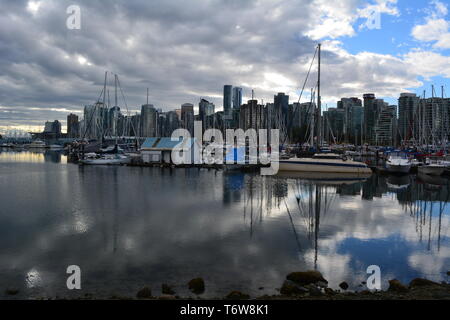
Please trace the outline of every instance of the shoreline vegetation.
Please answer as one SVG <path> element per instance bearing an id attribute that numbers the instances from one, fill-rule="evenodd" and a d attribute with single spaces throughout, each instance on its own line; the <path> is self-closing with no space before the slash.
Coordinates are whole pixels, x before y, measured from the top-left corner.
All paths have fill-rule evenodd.
<path id="1" fill-rule="evenodd" d="M 277 290 L 280 294 L 272 295 L 264 295 L 252 297 L 245 293 L 238 291 L 233 291 L 224 297 L 210 298 L 206 299 L 202 297 L 206 286 L 205 281 L 201 278 L 192 279 L 186 285 L 189 289 L 196 297 L 179 297 L 169 284 L 162 284 L 161 289 L 162 294 L 158 296 L 152 295 L 152 290 L 148 287 L 144 287 L 137 292 L 135 296 L 125 296 L 113 295 L 108 298 L 100 300 L 450 300 L 450 284 L 446 282 L 439 283 L 429 280 L 421 278 L 413 279 L 407 286 L 396 279 L 389 280 L 389 288 L 386 290 L 370 290 L 354 291 L 348 290 L 348 285 L 345 281 L 339 284 L 340 290 L 334 290 L 328 287 L 328 282 L 319 271 L 307 271 L 303 272 L 295 272 L 288 274 L 281 287 Z M 87 293 L 82 297 L 69 300 L 98 300 L 95 296 Z M 5 294 L 12 297 L 18 294 L 20 290 L 12 289 L 6 289 Z M 66 300 L 66 298 L 54 297 L 56 298 L 38 298 L 35 300 Z M 446 275 L 450 277 L 450 270 Z"/>

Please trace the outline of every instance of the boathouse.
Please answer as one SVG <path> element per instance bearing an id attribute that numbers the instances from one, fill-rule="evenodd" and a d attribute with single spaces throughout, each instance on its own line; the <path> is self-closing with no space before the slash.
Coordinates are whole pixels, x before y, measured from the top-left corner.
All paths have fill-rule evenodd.
<path id="1" fill-rule="evenodd" d="M 153 137 L 145 139 L 145 140 L 141 147 L 141 155 L 143 163 L 148 164 L 153 163 L 178 164 L 180 163 L 171 158 L 174 150 L 177 154 L 179 159 L 182 159 L 183 164 L 197 164 L 201 163 L 202 148 L 195 138 L 187 138 L 183 140 L 181 137 L 178 139 L 173 139 L 169 137 Z"/>

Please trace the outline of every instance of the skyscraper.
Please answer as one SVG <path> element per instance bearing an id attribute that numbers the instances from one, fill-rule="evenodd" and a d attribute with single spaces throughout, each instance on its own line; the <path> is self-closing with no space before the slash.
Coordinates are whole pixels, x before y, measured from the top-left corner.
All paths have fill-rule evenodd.
<path id="1" fill-rule="evenodd" d="M 375 139 L 374 130 L 376 122 L 377 116 L 377 110 L 375 102 L 375 94 L 364 94 L 363 98 L 364 100 L 364 127 L 363 125 L 365 142 L 368 143 L 373 143 Z"/>
<path id="2" fill-rule="evenodd" d="M 202 123 L 203 131 L 205 131 L 208 127 L 207 121 L 208 117 L 214 114 L 215 110 L 215 105 L 205 99 L 201 99 L 199 103 L 199 120 L 203 122 Z"/>
<path id="3" fill-rule="evenodd" d="M 157 111 L 152 104 L 146 104 L 141 106 L 141 123 L 140 121 L 141 128 L 141 136 L 144 137 L 156 137 L 157 133 L 158 116 L 158 112 Z"/>
<path id="4" fill-rule="evenodd" d="M 402 93 L 398 101 L 399 114 L 398 125 L 399 132 L 401 141 L 405 141 L 410 140 L 413 138 L 419 138 L 414 135 L 419 125 L 417 113 L 419 110 L 420 98 L 416 94 L 412 93 Z"/>
<path id="5" fill-rule="evenodd" d="M 233 90 L 233 109 L 239 109 L 242 104 L 242 88 L 238 87 L 234 87 Z"/>
<path id="6" fill-rule="evenodd" d="M 67 117 L 67 137 L 70 138 L 78 138 L 79 134 L 79 118 L 77 115 L 73 114 L 69 114 Z"/>
<path id="7" fill-rule="evenodd" d="M 181 122 L 182 128 L 183 128 L 189 131 L 192 137 L 194 136 L 194 119 L 195 121 L 194 114 L 194 105 L 190 103 L 186 103 L 181 106 Z"/>
<path id="8" fill-rule="evenodd" d="M 231 111 L 233 104 L 233 89 L 232 85 L 226 85 L 224 86 L 223 99 L 223 108 L 225 116 L 231 116 Z"/>

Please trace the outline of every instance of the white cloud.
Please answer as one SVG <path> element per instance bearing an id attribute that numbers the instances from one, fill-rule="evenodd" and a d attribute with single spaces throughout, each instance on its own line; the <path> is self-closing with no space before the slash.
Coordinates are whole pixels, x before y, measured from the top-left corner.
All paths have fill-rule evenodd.
<path id="1" fill-rule="evenodd" d="M 426 18 L 425 24 L 416 25 L 412 30 L 411 35 L 417 40 L 424 42 L 436 42 L 433 44 L 433 48 L 446 49 L 450 48 L 450 26 L 449 21 L 444 18 L 448 13 L 447 5 L 441 2 L 437 1 L 432 1 L 433 8 L 426 10 L 428 14 Z"/>

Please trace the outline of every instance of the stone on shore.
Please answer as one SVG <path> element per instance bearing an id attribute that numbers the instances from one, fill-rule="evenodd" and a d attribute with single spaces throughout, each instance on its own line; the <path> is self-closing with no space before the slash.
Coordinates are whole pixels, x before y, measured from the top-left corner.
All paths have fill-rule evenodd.
<path id="1" fill-rule="evenodd" d="M 344 281 L 345 282 L 340 283 L 339 286 L 341 289 L 346 290 L 350 287 L 349 286 L 348 283 Z"/>
<path id="2" fill-rule="evenodd" d="M 416 278 L 411 281 L 409 285 L 410 288 L 420 287 L 427 286 L 439 286 L 439 284 L 430 280 L 425 279 L 421 278 Z"/>
<path id="3" fill-rule="evenodd" d="M 167 295 L 174 295 L 175 293 L 175 292 L 170 286 L 166 284 L 162 284 L 162 294 Z"/>
<path id="4" fill-rule="evenodd" d="M 152 293 L 150 288 L 146 287 L 145 287 L 138 291 L 136 297 L 140 299 L 148 299 L 152 297 Z"/>
<path id="5" fill-rule="evenodd" d="M 294 282 L 289 280 L 285 280 L 280 290 L 280 293 L 283 295 L 289 295 L 287 296 L 294 295 L 298 295 L 303 294 L 308 292 L 308 289 L 305 288 L 300 286 Z"/>
<path id="6" fill-rule="evenodd" d="M 196 294 L 200 294 L 204 293 L 205 289 L 205 284 L 203 279 L 201 278 L 196 278 L 189 281 L 188 286 L 191 291 Z"/>
<path id="7" fill-rule="evenodd" d="M 301 286 L 318 283 L 318 282 L 322 282 L 328 285 L 328 281 L 324 278 L 320 272 L 316 271 L 307 271 L 305 272 L 295 272 L 291 273 L 286 277 L 288 281 L 289 280 L 292 281 Z"/>
<path id="8" fill-rule="evenodd" d="M 405 293 L 408 292 L 408 288 L 404 285 L 398 280 L 396 279 L 392 279 L 394 280 L 389 280 L 389 286 L 388 291 L 393 292 L 401 293 Z"/>

